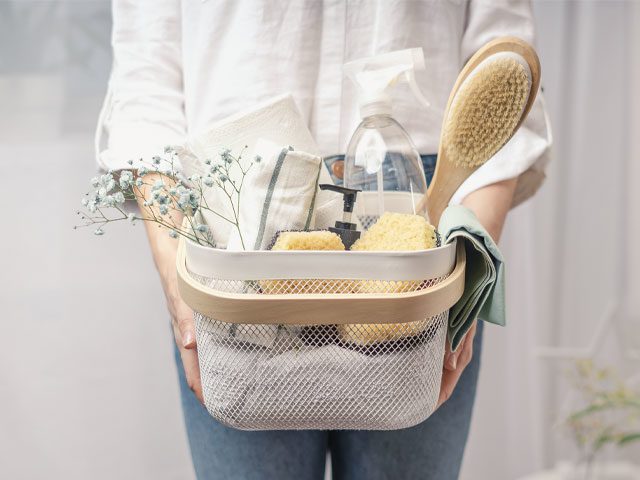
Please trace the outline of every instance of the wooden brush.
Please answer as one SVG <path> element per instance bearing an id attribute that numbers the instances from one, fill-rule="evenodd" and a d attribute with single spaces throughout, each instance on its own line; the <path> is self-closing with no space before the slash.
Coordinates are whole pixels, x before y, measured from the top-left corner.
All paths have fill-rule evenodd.
<path id="1" fill-rule="evenodd" d="M 470 175 L 499 151 L 516 132 L 526 117 L 536 97 L 540 79 L 540 64 L 535 50 L 523 40 L 513 37 L 503 37 L 488 43 L 473 55 L 461 71 L 449 97 L 444 117 L 436 166 L 433 178 L 425 196 L 418 206 L 419 212 L 427 209 L 430 222 L 437 226 L 442 213 L 459 187 Z"/>

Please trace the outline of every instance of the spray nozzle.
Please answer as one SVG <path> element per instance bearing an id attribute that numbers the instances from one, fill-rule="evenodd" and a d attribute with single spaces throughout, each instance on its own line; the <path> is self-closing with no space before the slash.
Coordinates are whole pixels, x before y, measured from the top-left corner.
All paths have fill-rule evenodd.
<path id="1" fill-rule="evenodd" d="M 344 243 L 346 249 L 349 249 L 354 242 L 360 237 L 360 232 L 356 230 L 356 224 L 350 222 L 357 195 L 361 190 L 348 188 L 331 184 L 320 184 L 319 187 L 322 190 L 328 190 L 343 194 L 342 195 L 344 204 L 343 211 L 343 220 L 335 222 L 335 228 L 329 228 L 329 230 L 339 235 Z"/>
<path id="2" fill-rule="evenodd" d="M 344 72 L 358 87 L 359 93 L 360 113 L 363 118 L 377 114 L 391 114 L 391 98 L 389 92 L 391 88 L 403 80 L 407 82 L 412 91 L 420 103 L 427 107 L 429 103 L 418 87 L 415 76 L 415 71 L 425 70 L 425 62 L 422 48 L 414 48 L 387 53 L 350 62 L 344 65 Z"/>

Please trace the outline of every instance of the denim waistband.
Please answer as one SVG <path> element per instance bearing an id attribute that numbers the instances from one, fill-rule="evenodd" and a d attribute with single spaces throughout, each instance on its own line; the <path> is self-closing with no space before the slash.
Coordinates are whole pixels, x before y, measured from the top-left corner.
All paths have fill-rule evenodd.
<path id="1" fill-rule="evenodd" d="M 341 174 L 343 171 L 343 164 L 336 164 L 336 162 L 344 162 L 344 155 L 331 155 L 323 158 L 324 162 L 332 178 L 333 182 L 337 185 L 343 185 L 343 178 Z M 437 158 L 437 154 L 420 154 L 425 174 L 427 185 L 429 185 L 432 179 L 434 172 Z"/>

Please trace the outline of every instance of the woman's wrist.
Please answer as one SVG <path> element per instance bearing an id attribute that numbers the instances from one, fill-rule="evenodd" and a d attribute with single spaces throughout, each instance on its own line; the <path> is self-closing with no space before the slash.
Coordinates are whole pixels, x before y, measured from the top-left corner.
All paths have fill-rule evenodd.
<path id="1" fill-rule="evenodd" d="M 145 176 L 145 184 L 137 194 L 137 201 L 142 215 L 146 218 L 161 218 L 169 227 L 150 221 L 144 221 L 145 227 L 155 266 L 159 274 L 168 309 L 171 315 L 176 341 L 181 350 L 181 355 L 186 368 L 187 362 L 191 371 L 188 375 L 194 386 L 194 391 L 200 392 L 200 383 L 197 371 L 197 357 L 185 352 L 196 347 L 195 333 L 193 323 L 193 312 L 181 299 L 178 286 L 176 263 L 178 240 L 169 235 L 169 229 L 173 225 L 179 226 L 182 222 L 183 214 L 173 210 L 170 215 L 161 215 L 157 206 L 145 203 L 145 199 L 152 198 L 149 191 L 154 183 L 159 180 L 170 187 L 175 183 L 173 179 L 158 173 L 150 173 Z M 197 392 L 198 398 L 202 399 L 201 393 Z"/>
<path id="2" fill-rule="evenodd" d="M 512 202 L 518 178 L 514 178 L 489 185 L 473 192 L 468 195 L 463 199 L 462 204 L 474 212 L 480 222 L 491 236 L 496 243 L 499 241 L 507 214 L 511 207 Z"/>
<path id="3" fill-rule="evenodd" d="M 155 222 L 145 221 L 144 223 L 155 266 L 160 275 L 164 290 L 168 297 L 174 296 L 177 285 L 175 274 L 175 264 L 178 240 L 169 236 L 169 229 Z M 148 218 L 154 215 L 161 217 L 155 205 L 144 205 L 145 199 L 150 197 L 149 193 L 150 187 L 157 180 L 161 180 L 170 186 L 174 182 L 171 178 L 159 173 L 150 173 L 144 176 L 146 181 L 136 198 L 142 215 Z M 180 225 L 182 221 L 183 215 L 178 212 L 171 212 L 170 216 L 165 215 L 164 218 L 169 217 L 171 222 L 176 225 Z"/>

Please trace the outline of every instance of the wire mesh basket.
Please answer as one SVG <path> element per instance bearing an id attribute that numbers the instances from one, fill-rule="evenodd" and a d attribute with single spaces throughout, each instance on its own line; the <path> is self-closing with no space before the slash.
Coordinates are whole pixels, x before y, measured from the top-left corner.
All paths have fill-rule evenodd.
<path id="1" fill-rule="evenodd" d="M 449 308 L 461 297 L 464 286 L 465 253 L 463 247 L 452 244 L 429 250 L 410 252 L 259 251 L 235 252 L 200 246 L 187 240 L 180 240 L 177 263 L 180 291 L 184 300 L 195 312 L 196 336 L 205 405 L 211 415 L 225 425 L 246 430 L 283 429 L 353 429 L 386 430 L 410 427 L 426 419 L 435 409 L 440 387 Z"/>

